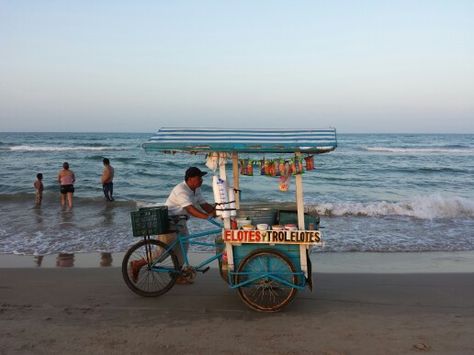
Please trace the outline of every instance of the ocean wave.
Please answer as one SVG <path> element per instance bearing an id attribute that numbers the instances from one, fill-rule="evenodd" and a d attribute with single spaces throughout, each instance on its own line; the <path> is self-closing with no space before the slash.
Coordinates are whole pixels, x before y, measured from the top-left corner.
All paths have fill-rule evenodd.
<path id="1" fill-rule="evenodd" d="M 72 151 L 94 151 L 115 150 L 122 150 L 126 149 L 122 147 L 98 146 L 42 146 L 20 145 L 15 146 L 8 147 L 8 150 L 18 152 L 39 152 Z"/>
<path id="2" fill-rule="evenodd" d="M 416 197 L 408 201 L 398 202 L 388 202 L 384 201 L 376 202 L 359 203 L 351 202 L 325 203 L 309 206 L 307 208 L 316 210 L 320 215 L 331 216 L 351 216 L 372 217 L 395 216 L 404 216 L 422 219 L 449 218 L 474 218 L 474 201 L 460 197 L 446 197 L 435 195 L 426 197 Z"/>
<path id="3" fill-rule="evenodd" d="M 440 147 L 413 148 L 399 147 L 364 147 L 363 149 L 370 152 L 390 153 L 403 154 L 447 154 L 445 153 L 454 154 L 452 153 L 459 154 L 474 154 L 474 149 L 470 148 L 462 148 Z"/>

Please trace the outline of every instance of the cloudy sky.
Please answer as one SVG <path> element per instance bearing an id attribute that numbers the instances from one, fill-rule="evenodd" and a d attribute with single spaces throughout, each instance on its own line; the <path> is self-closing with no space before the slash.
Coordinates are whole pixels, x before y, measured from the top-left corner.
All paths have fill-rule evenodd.
<path id="1" fill-rule="evenodd" d="M 336 128 L 341 132 L 419 132 L 474 133 L 474 0 L 345 1 L 254 0 L 226 1 L 182 1 L 2 0 L 0 4 L 0 131 L 152 132 L 163 126 Z"/>

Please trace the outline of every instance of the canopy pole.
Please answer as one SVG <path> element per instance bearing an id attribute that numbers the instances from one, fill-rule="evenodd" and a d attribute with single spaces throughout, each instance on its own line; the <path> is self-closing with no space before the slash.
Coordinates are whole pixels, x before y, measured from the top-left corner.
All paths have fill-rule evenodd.
<path id="1" fill-rule="evenodd" d="M 232 156 L 232 160 L 233 182 L 233 188 L 238 191 L 234 191 L 235 197 L 235 206 L 238 211 L 239 207 L 239 180 L 238 157 L 238 153 L 233 151 Z M 234 266 L 233 247 L 231 243 L 225 243 L 225 247 L 228 263 L 228 270 L 232 272 L 236 266 Z M 230 218 L 226 218 L 224 221 L 224 229 L 230 229 L 231 227 Z"/>
<path id="2" fill-rule="evenodd" d="M 237 210 L 240 208 L 240 199 L 239 180 L 239 176 L 238 157 L 238 153 L 233 151 L 232 155 L 233 173 L 233 185 L 235 197 L 235 206 Z"/>
<path id="3" fill-rule="evenodd" d="M 296 201 L 297 207 L 298 225 L 298 229 L 303 230 L 305 229 L 304 216 L 304 202 L 303 191 L 302 174 L 301 171 L 298 175 L 297 173 L 295 177 L 296 185 Z M 296 158 L 299 159 L 301 158 L 301 152 L 296 152 L 295 155 Z"/>
<path id="4" fill-rule="evenodd" d="M 219 162 L 219 171 L 220 179 L 224 180 L 227 184 L 226 164 L 220 164 Z M 231 228 L 230 217 L 231 216 L 223 218 L 224 226 L 225 229 L 229 229 Z M 219 155 L 219 161 L 221 157 L 226 155 L 226 153 L 220 152 Z"/>
<path id="5" fill-rule="evenodd" d="M 297 206 L 298 226 L 298 230 L 305 230 L 304 211 L 304 200 L 303 187 L 302 172 L 301 172 L 295 176 L 296 186 L 296 202 Z M 308 273 L 307 258 L 307 245 L 299 245 L 300 259 L 300 265 L 301 269 L 304 273 L 305 277 L 307 278 L 309 277 Z M 295 158 L 299 160 L 301 157 L 301 152 L 295 152 Z M 297 161 L 296 164 L 300 164 Z"/>

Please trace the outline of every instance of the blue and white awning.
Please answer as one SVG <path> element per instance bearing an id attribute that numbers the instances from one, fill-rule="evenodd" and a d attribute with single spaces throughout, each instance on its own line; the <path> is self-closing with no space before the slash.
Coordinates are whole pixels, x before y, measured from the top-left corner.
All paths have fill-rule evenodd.
<path id="1" fill-rule="evenodd" d="M 162 151 L 173 152 L 177 151 L 196 152 L 227 152 L 272 153 L 285 152 L 289 153 L 300 152 L 320 154 L 334 150 L 337 146 L 336 130 L 332 128 L 326 129 L 229 129 L 207 128 L 160 128 L 156 134 L 143 144 L 144 149 L 148 151 Z"/>

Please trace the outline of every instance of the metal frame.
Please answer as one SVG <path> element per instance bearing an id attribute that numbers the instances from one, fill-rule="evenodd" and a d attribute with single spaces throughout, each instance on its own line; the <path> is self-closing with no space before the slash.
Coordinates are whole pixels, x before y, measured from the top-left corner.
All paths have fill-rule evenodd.
<path id="1" fill-rule="evenodd" d="M 185 244 L 207 246 L 214 247 L 216 244 L 209 242 L 204 242 L 194 241 L 193 239 L 199 238 L 207 236 L 221 233 L 222 227 L 219 223 L 211 219 L 208 219 L 209 222 L 215 225 L 220 227 L 219 229 L 209 230 L 191 234 L 189 235 L 183 235 L 177 234 L 177 238 L 171 243 L 165 243 L 168 247 L 166 250 L 166 252 L 172 251 L 178 244 L 184 259 L 183 262 L 184 262 L 182 266 L 188 266 L 197 271 L 202 271 L 202 268 L 209 264 L 213 261 L 218 259 L 222 257 L 222 253 L 219 253 L 212 257 L 205 260 L 198 265 L 194 266 L 190 265 L 188 255 L 184 248 Z M 159 257 L 158 259 L 153 262 L 152 266 L 152 270 L 158 272 L 169 272 L 174 270 L 160 266 L 154 266 L 161 261 Z M 147 236 L 144 238 L 145 240 L 151 238 Z M 181 270 L 177 270 L 176 272 L 181 272 Z M 147 249 L 147 253 L 149 252 Z"/>

